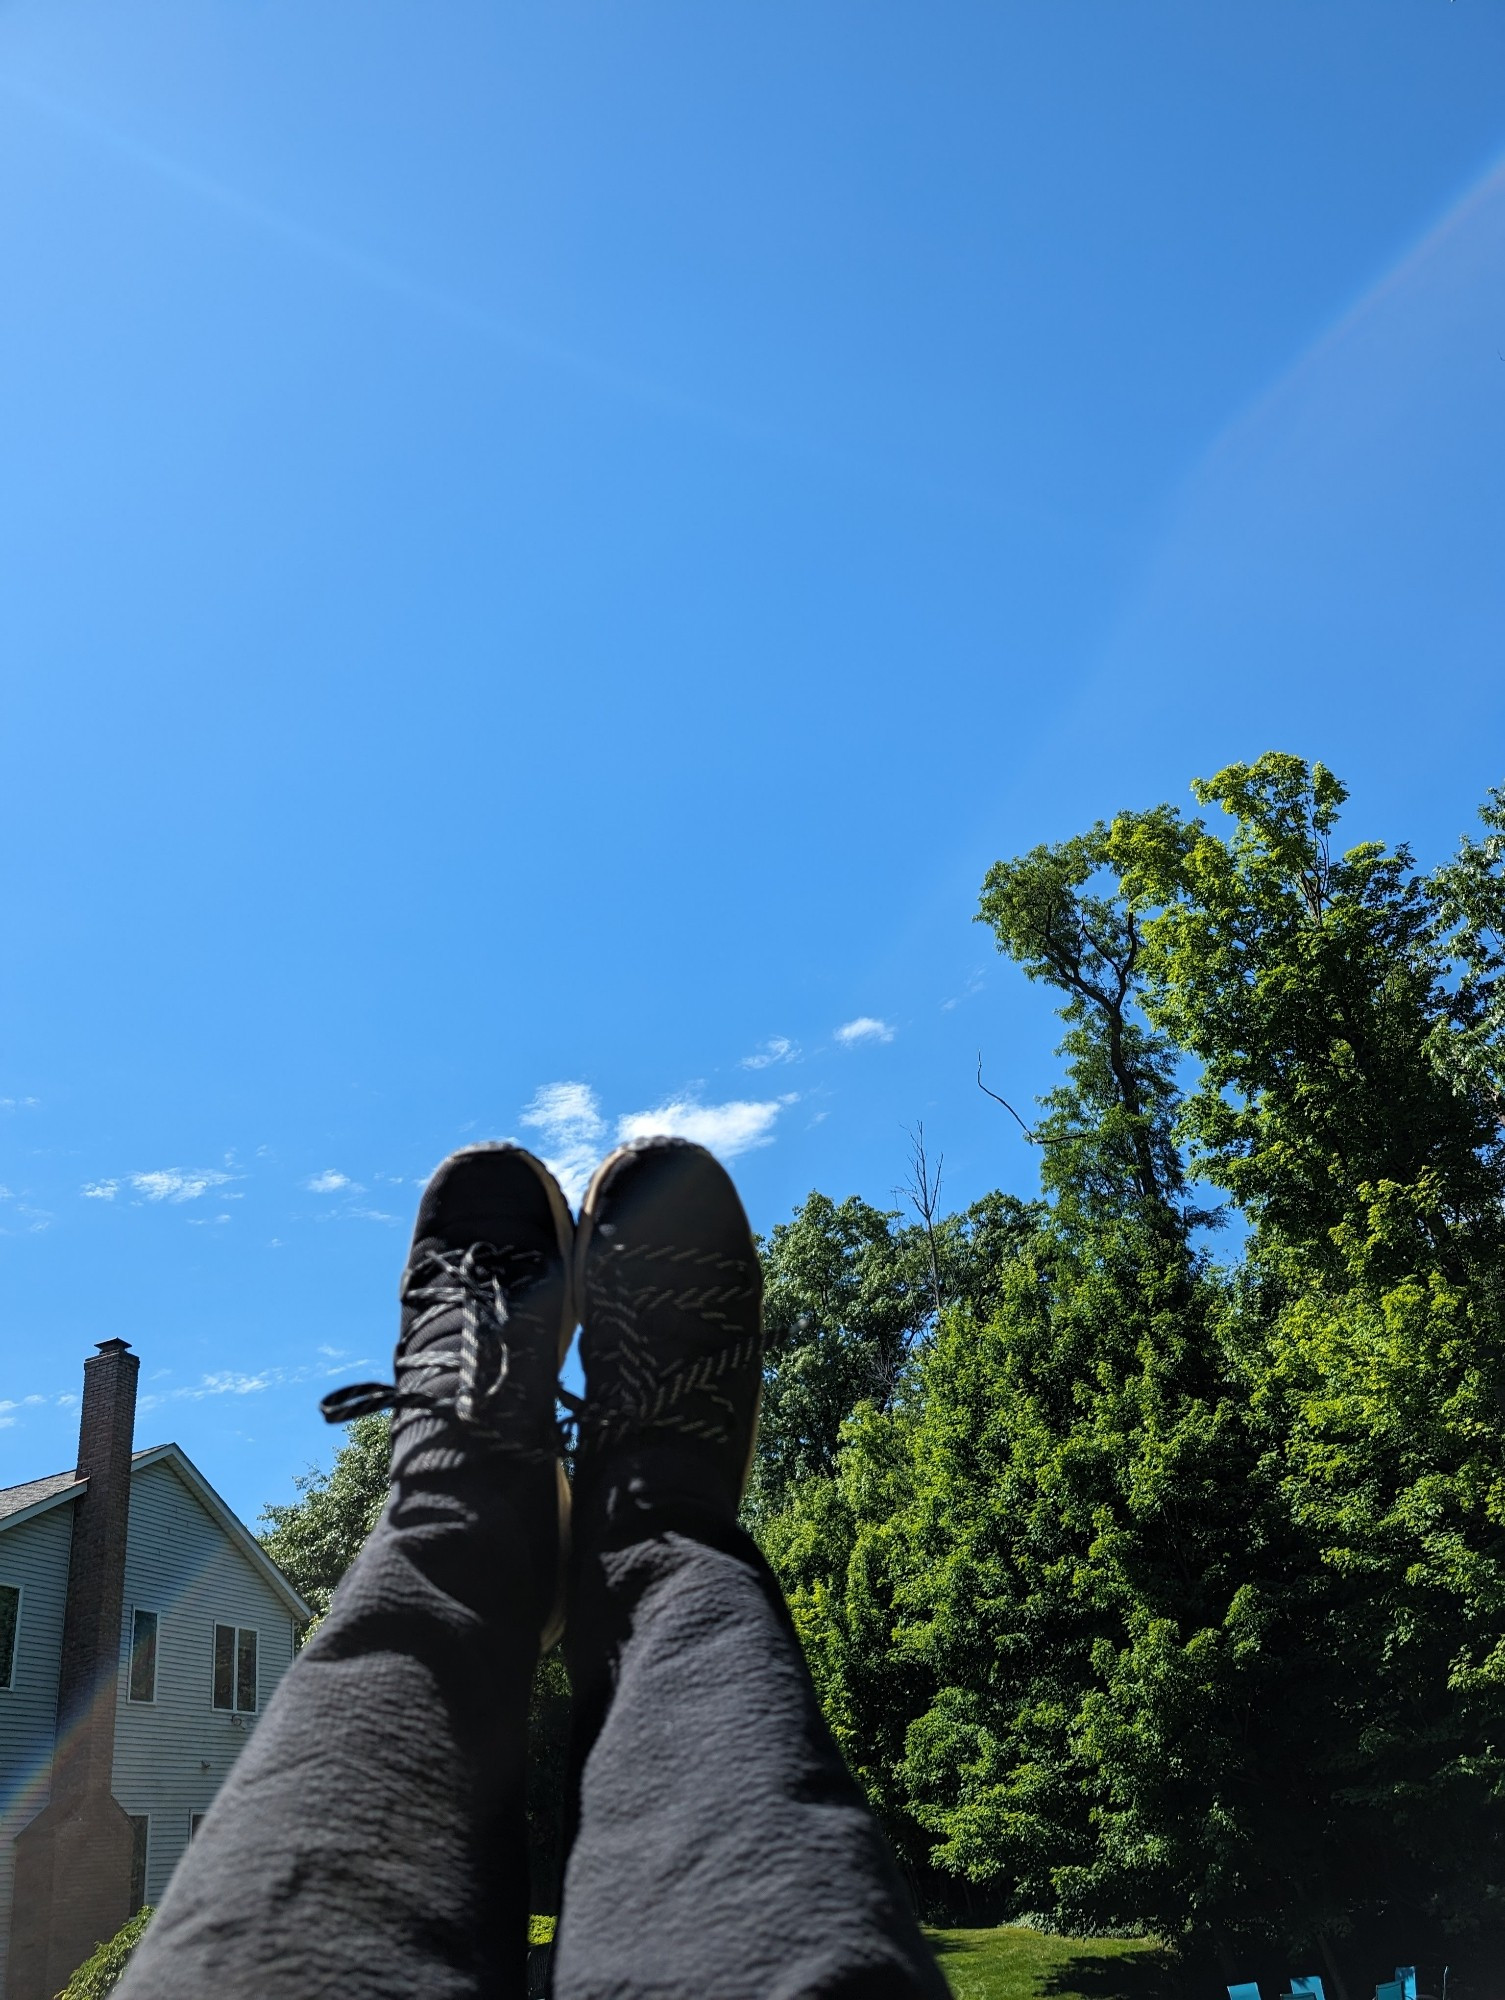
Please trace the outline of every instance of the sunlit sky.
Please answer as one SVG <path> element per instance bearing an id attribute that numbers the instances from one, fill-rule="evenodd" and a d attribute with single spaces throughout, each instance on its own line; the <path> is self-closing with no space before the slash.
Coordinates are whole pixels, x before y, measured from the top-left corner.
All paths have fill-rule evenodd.
<path id="1" fill-rule="evenodd" d="M 1481 0 L 801 5 L 341 0 L 15 0 L 0 11 L 0 644 L 3 648 L 5 962 L 0 991 L 0 1482 L 71 1463 L 80 1365 L 96 1340 L 123 1335 L 142 1355 L 141 1445 L 175 1439 L 247 1519 L 336 1443 L 313 1409 L 323 1388 L 387 1364 L 398 1274 L 422 1178 L 457 1143 L 510 1133 L 579 1175 L 622 1132 L 667 1123 L 719 1146 L 765 1231 L 815 1187 L 891 1204 L 916 1120 L 944 1159 L 947 1199 L 1033 1185 L 1031 1152 L 974 1074 L 1023 1104 L 1053 1082 L 1051 1011 L 970 921 L 987 864 L 1126 806 L 1188 800 L 1189 779 L 1274 746 L 1325 759 L 1353 786 L 1347 828 L 1440 858 L 1505 771 L 1505 10 Z"/>

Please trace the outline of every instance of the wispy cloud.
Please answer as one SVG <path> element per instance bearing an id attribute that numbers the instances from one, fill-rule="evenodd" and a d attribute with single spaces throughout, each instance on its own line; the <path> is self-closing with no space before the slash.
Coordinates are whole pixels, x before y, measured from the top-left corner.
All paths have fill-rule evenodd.
<path id="1" fill-rule="evenodd" d="M 17 1412 L 50 1404 L 64 1408 L 74 1405 L 78 1400 L 75 1394 L 61 1394 L 51 1397 L 36 1393 L 31 1393 L 19 1399 L 0 1400 L 0 1429 L 15 1427 L 21 1420 Z"/>
<path id="2" fill-rule="evenodd" d="M 618 1122 L 618 1140 L 623 1143 L 635 1138 L 666 1134 L 691 1139 L 726 1159 L 772 1142 L 774 1124 L 783 1108 L 797 1099 L 794 1094 L 770 1101 L 732 1101 L 710 1106 L 688 1098 L 672 1099 L 653 1109 L 630 1114 Z"/>
<path id="3" fill-rule="evenodd" d="M 890 1043 L 894 1038 L 895 1028 L 881 1018 L 863 1015 L 844 1023 L 835 1030 L 835 1040 L 844 1047 L 851 1047 L 866 1042 Z"/>
<path id="4" fill-rule="evenodd" d="M 960 992 L 941 1003 L 941 1011 L 952 1011 L 975 995 L 984 985 L 984 973 L 979 969 L 974 969 L 968 976 Z"/>
<path id="5" fill-rule="evenodd" d="M 580 1081 L 560 1081 L 541 1086 L 521 1115 L 521 1124 L 539 1133 L 545 1160 L 571 1203 L 579 1203 L 598 1159 L 607 1127 L 594 1089 Z"/>
<path id="6" fill-rule="evenodd" d="M 34 1096 L 29 1096 L 18 1098 L 6 1096 L 0 1098 L 0 1112 L 13 1112 L 18 1110 L 38 1108 L 40 1100 Z"/>
<path id="7" fill-rule="evenodd" d="M 361 1192 L 359 1186 L 343 1173 L 331 1168 L 313 1176 L 305 1183 L 307 1191 L 318 1194 L 331 1194 L 348 1188 L 353 1192 Z"/>
<path id="8" fill-rule="evenodd" d="M 789 1037 L 775 1036 L 763 1042 L 754 1053 L 741 1059 L 740 1066 L 754 1071 L 797 1061 L 801 1053 L 799 1045 Z"/>
<path id="9" fill-rule="evenodd" d="M 146 1201 L 180 1203 L 194 1200 L 231 1179 L 231 1175 L 216 1169 L 185 1170 L 170 1168 L 134 1173 L 121 1177 L 86 1183 L 81 1191 L 84 1198 L 113 1202 L 122 1188 L 129 1188 Z"/>
<path id="10" fill-rule="evenodd" d="M 197 1401 L 224 1396 L 247 1397 L 271 1390 L 329 1378 L 371 1364 L 367 1357 L 359 1357 L 333 1368 L 323 1362 L 292 1367 L 272 1366 L 254 1372 L 229 1370 L 206 1373 L 195 1383 L 149 1395 L 141 1399 L 138 1408 L 145 1411 L 171 1401 Z M 328 1355 L 329 1349 L 319 1348 L 320 1355 Z"/>
<path id="11" fill-rule="evenodd" d="M 182 1203 L 197 1199 L 210 1190 L 226 1183 L 232 1176 L 216 1169 L 185 1170 L 171 1168 L 131 1174 L 128 1178 L 131 1186 L 148 1201 Z"/>

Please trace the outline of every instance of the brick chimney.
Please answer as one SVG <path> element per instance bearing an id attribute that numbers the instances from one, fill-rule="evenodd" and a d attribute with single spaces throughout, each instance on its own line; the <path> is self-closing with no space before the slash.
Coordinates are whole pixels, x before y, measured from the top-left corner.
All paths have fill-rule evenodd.
<path id="1" fill-rule="evenodd" d="M 130 1913 L 132 1834 L 130 1821 L 111 1793 L 122 1627 L 134 1416 L 139 1359 L 121 1339 L 104 1340 L 85 1362 L 77 1474 L 88 1486 L 73 1504 L 73 1530 L 60 1662 L 57 1719 L 50 1804 L 18 1835 L 7 2000 L 50 2000 L 98 1943 L 113 1935 Z"/>
<path id="2" fill-rule="evenodd" d="M 99 1342 L 97 1353 L 85 1361 L 76 1477 L 89 1483 L 75 1510 L 60 1666 L 53 1801 L 76 1797 L 91 1791 L 109 1792 L 113 1762 L 135 1405 L 139 1358 L 122 1339 Z"/>

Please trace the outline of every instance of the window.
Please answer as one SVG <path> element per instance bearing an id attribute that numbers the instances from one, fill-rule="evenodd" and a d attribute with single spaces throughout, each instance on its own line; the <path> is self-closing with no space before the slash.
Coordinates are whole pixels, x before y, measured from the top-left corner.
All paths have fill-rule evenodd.
<path id="1" fill-rule="evenodd" d="M 131 1701 L 154 1702 L 156 1691 L 158 1613 L 138 1608 L 133 1611 L 132 1641 L 127 1695 Z"/>
<path id="2" fill-rule="evenodd" d="M 192 1812 L 189 1818 L 189 1834 L 190 1842 L 197 1836 L 206 1816 L 205 1812 Z"/>
<path id="3" fill-rule="evenodd" d="M 19 1621 L 20 1587 L 12 1585 L 0 1585 L 0 1689 L 10 1689 L 13 1685 Z"/>
<path id="4" fill-rule="evenodd" d="M 129 1914 L 134 1915 L 144 1906 L 146 1899 L 146 1884 L 150 1821 L 148 1816 L 131 1815 L 132 1843 L 130 1903 Z"/>
<path id="5" fill-rule="evenodd" d="M 213 1680 L 212 1700 L 215 1708 L 240 1712 L 254 1712 L 258 1705 L 258 1635 L 255 1629 L 216 1623 L 214 1631 Z"/>
<path id="6" fill-rule="evenodd" d="M 257 1634 L 253 1629 L 241 1628 L 238 1635 L 236 1662 L 236 1708 L 243 1711 L 254 1712 L 257 1707 L 258 1677 L 257 1672 Z"/>

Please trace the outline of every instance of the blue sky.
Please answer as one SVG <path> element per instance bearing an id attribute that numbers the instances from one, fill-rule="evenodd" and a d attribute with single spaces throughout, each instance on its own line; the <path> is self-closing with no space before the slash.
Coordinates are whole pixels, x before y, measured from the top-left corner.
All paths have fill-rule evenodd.
<path id="1" fill-rule="evenodd" d="M 69 1463 L 82 1356 L 113 1334 L 142 1354 L 142 1444 L 174 1437 L 248 1518 L 336 1442 L 313 1412 L 323 1387 L 386 1361 L 405 1239 L 422 1177 L 456 1143 L 513 1133 L 578 1169 L 625 1129 L 673 1122 L 722 1146 L 765 1230 L 814 1187 L 889 1202 L 921 1118 L 955 1200 L 1032 1182 L 1029 1149 L 974 1083 L 975 1059 L 1016 1103 L 1051 1085 L 1054 1021 L 970 920 L 987 864 L 1272 746 L 1324 758 L 1352 783 L 1349 829 L 1442 855 L 1505 770 L 1505 12 L 1476 0 L 811 5 L 335 0 L 14 0 L 0 12 L 0 701 L 5 914 L 0 1018 L 0 1481 Z"/>

